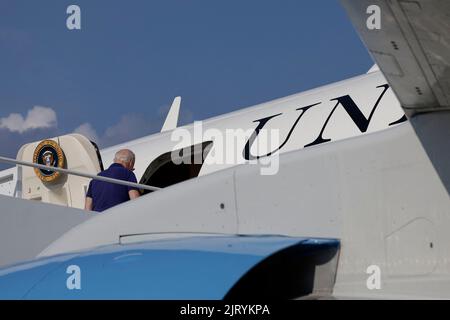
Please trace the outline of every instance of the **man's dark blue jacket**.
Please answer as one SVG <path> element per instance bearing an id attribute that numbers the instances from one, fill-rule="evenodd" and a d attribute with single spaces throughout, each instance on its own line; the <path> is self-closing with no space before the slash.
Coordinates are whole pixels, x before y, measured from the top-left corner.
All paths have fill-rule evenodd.
<path id="1" fill-rule="evenodd" d="M 93 199 L 93 205 L 92 210 L 94 211 L 101 212 L 126 201 L 130 200 L 129 193 L 130 190 L 138 190 L 137 188 L 120 185 L 96 180 L 92 180 L 89 185 L 88 191 L 86 196 Z M 133 172 L 127 169 L 120 164 L 114 163 L 106 170 L 97 175 L 112 178 L 132 182 L 137 183 L 137 179 Z"/>

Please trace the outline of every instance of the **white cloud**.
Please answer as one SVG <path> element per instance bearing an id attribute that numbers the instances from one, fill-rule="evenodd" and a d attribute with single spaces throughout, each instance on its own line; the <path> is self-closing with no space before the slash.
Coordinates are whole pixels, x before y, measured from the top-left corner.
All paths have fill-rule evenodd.
<path id="1" fill-rule="evenodd" d="M 87 122 L 82 124 L 75 129 L 74 133 L 82 134 L 91 140 L 97 143 L 100 148 L 103 148 L 118 144 L 135 139 L 143 137 L 147 135 L 159 132 L 161 130 L 165 117 L 170 106 L 164 106 L 158 109 L 156 117 L 149 117 L 143 114 L 125 114 L 121 116 L 117 123 L 110 126 L 103 131 L 97 131 L 92 124 Z M 179 125 L 184 125 L 193 121 L 193 115 L 191 111 L 187 109 L 183 109 L 180 114 Z"/>
<path id="2" fill-rule="evenodd" d="M 159 119 L 147 119 L 144 115 L 140 114 L 126 114 L 121 117 L 118 123 L 107 128 L 104 133 L 101 140 L 103 146 L 109 146 L 142 137 L 152 133 L 158 132 L 161 125 Z"/>
<path id="3" fill-rule="evenodd" d="M 81 125 L 74 130 L 74 133 L 78 133 L 83 135 L 92 141 L 99 143 L 100 140 L 98 135 L 96 131 L 90 123 L 85 123 Z"/>
<path id="4" fill-rule="evenodd" d="M 14 132 L 23 133 L 30 130 L 37 129 L 42 129 L 55 128 L 57 125 L 57 118 L 56 114 L 54 110 L 50 108 L 41 106 L 35 106 L 27 112 L 27 116 L 24 118 L 21 114 L 13 113 L 6 117 L 0 119 L 0 128 L 8 129 L 9 131 Z"/>
<path id="5" fill-rule="evenodd" d="M 127 114 L 122 116 L 117 123 L 109 127 L 103 132 L 98 133 L 96 129 L 89 123 L 84 123 L 77 127 L 73 132 L 83 135 L 92 141 L 96 142 L 100 148 L 111 146 L 117 144 L 134 139 L 139 138 L 157 131 L 160 125 L 158 120 L 151 120 L 145 119 L 145 116 L 136 114 Z"/>

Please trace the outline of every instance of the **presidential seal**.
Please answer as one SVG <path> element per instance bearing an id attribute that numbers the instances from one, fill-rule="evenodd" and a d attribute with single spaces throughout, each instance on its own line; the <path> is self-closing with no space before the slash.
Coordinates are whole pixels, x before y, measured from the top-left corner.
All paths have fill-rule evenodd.
<path id="1" fill-rule="evenodd" d="M 43 140 L 37 147 L 34 152 L 33 158 L 33 162 L 39 164 L 54 167 L 63 168 L 65 164 L 65 157 L 62 149 L 55 141 L 49 140 Z M 61 176 L 60 172 L 35 168 L 34 170 L 39 179 L 44 182 L 52 182 L 56 180 Z"/>

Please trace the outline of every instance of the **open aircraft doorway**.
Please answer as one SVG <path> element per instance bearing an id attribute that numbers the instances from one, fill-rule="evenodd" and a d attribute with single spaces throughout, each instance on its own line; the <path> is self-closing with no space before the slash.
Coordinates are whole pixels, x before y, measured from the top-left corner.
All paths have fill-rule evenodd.
<path id="1" fill-rule="evenodd" d="M 188 147 L 168 152 L 161 155 L 150 163 L 140 181 L 140 184 L 149 185 L 163 188 L 198 176 L 206 158 L 213 145 L 213 141 L 207 141 L 205 142 Z M 174 163 L 172 159 L 172 154 L 175 154 L 182 159 L 182 163 L 178 164 Z M 143 195 L 153 191 L 144 190 Z"/>

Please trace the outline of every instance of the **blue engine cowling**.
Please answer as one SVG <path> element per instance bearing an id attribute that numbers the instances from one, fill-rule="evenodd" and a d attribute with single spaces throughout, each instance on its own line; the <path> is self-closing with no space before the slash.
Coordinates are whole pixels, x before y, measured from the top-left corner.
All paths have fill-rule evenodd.
<path id="1" fill-rule="evenodd" d="M 86 252 L 49 257 L 0 269 L 0 299 L 161 299 L 176 300 L 217 299 L 247 297 L 294 298 L 309 294 L 313 289 L 315 266 L 327 263 L 337 256 L 339 249 L 339 241 L 335 239 L 317 239 L 274 236 L 194 236 L 167 240 L 157 240 L 128 245 L 116 245 L 99 248 Z"/>

